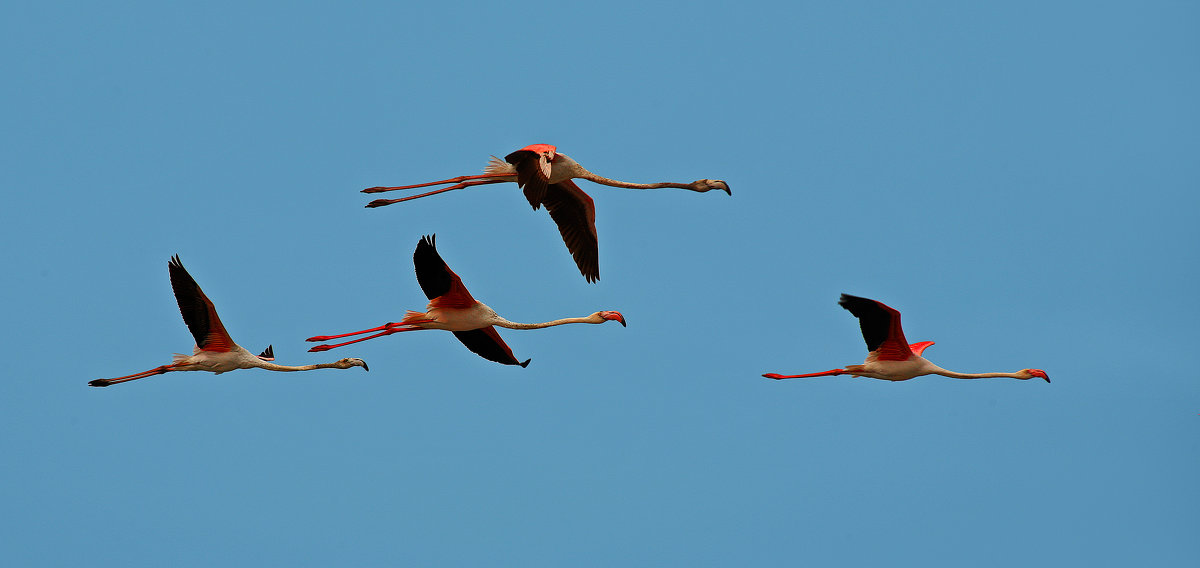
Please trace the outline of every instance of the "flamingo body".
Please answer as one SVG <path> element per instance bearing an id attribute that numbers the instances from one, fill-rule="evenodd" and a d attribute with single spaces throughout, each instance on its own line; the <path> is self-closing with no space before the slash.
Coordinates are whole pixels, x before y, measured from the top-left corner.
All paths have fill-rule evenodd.
<path id="1" fill-rule="evenodd" d="M 426 236 L 420 240 L 414 253 L 414 262 L 418 283 L 429 300 L 424 312 L 408 311 L 400 322 L 390 322 L 375 328 L 343 334 L 311 337 L 306 341 L 321 341 L 376 332 L 372 335 L 333 345 L 322 344 L 312 347 L 309 351 L 322 351 L 400 332 L 433 329 L 451 331 L 471 351 L 490 361 L 511 365 L 527 366 L 531 360 L 520 361 L 499 335 L 494 326 L 516 329 L 537 329 L 571 323 L 588 323 L 597 324 L 612 320 L 626 325 L 623 315 L 615 311 L 599 311 L 585 317 L 560 319 L 549 322 L 531 324 L 512 322 L 499 315 L 495 310 L 473 298 L 457 274 L 450 269 L 437 251 L 434 236 Z"/>
<path id="2" fill-rule="evenodd" d="M 558 152 L 555 146 L 547 144 L 533 144 L 508 154 L 503 161 L 492 156 L 482 175 L 456 177 L 429 183 L 392 187 L 374 187 L 361 190 L 367 193 L 374 193 L 446 184 L 453 185 L 421 194 L 397 199 L 377 199 L 369 203 L 366 207 L 379 207 L 458 189 L 495 183 L 516 182 L 534 211 L 544 205 L 558 227 L 562 238 L 582 274 L 589 283 L 599 280 L 598 247 L 594 201 L 571 180 L 584 179 L 608 186 L 635 189 L 676 188 L 705 192 L 716 189 L 732 194 L 725 181 L 704 179 L 685 184 L 668 182 L 648 184 L 641 184 L 617 181 L 594 174 L 566 155 Z"/>
<path id="3" fill-rule="evenodd" d="M 324 368 L 339 368 L 344 369 L 356 366 L 369 370 L 365 361 L 355 358 L 345 358 L 333 363 L 298 366 L 275 365 L 272 345 L 257 355 L 236 344 L 225 329 L 212 303 L 184 267 L 176 254 L 168 264 L 170 279 L 183 319 L 196 341 L 192 355 L 174 354 L 172 363 L 139 373 L 110 379 L 97 379 L 89 382 L 89 386 L 102 387 L 174 371 L 207 371 L 219 374 L 237 369 L 258 368 L 277 371 L 297 371 Z"/>
<path id="4" fill-rule="evenodd" d="M 919 376 L 933 374 L 962 379 L 1005 377 L 1025 380 L 1036 377 L 1051 382 L 1045 371 L 1038 369 L 1023 369 L 1014 373 L 986 373 L 968 374 L 951 371 L 941 368 L 924 358 L 921 354 L 935 342 L 929 341 L 908 344 L 904 336 L 898 311 L 878 301 L 842 294 L 839 304 L 859 319 L 863 336 L 870 352 L 862 365 L 849 365 L 843 368 L 822 372 L 797 375 L 783 375 L 776 373 L 766 373 L 764 377 L 776 379 L 805 378 L 848 374 L 854 377 L 864 377 L 892 381 L 904 381 Z"/>

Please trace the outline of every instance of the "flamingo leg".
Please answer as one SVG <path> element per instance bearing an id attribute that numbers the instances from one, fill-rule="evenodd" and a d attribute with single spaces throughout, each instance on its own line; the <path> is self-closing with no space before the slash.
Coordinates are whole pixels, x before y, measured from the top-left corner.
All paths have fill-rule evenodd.
<path id="1" fill-rule="evenodd" d="M 375 199 L 365 207 L 370 208 L 378 207 L 403 202 L 449 191 L 473 186 L 513 181 L 508 179 L 483 179 L 481 180 L 465 181 L 448 187 L 412 196 L 396 199 Z M 502 174 L 508 176 L 510 174 Z"/>
<path id="2" fill-rule="evenodd" d="M 513 179 L 500 181 L 515 181 L 515 176 L 510 173 L 492 173 L 490 174 L 484 174 L 460 176 L 443 180 L 404 186 L 380 186 L 372 187 L 361 190 L 364 193 L 375 193 L 424 187 L 445 184 L 456 184 L 464 181 L 500 177 L 508 177 Z"/>
<path id="3" fill-rule="evenodd" d="M 419 323 L 429 323 L 434 320 L 429 319 L 422 319 L 406 322 L 390 322 L 380 326 L 373 328 L 352 332 L 334 335 L 314 336 L 306 339 L 305 341 L 312 342 L 324 341 L 368 333 L 398 327 L 407 326 Z"/>
<path id="4" fill-rule="evenodd" d="M 120 383 L 165 373 L 172 370 L 177 364 L 170 364 L 161 366 L 147 371 L 110 379 L 98 379 L 88 382 L 89 386 L 98 387 L 104 387 Z"/>
<path id="5" fill-rule="evenodd" d="M 341 343 L 329 345 L 324 344 L 312 347 L 307 351 L 312 352 L 320 352 L 380 337 L 400 332 L 420 330 L 428 328 L 414 327 L 395 327 L 388 328 L 379 333 L 365 337 Z"/>
<path id="6" fill-rule="evenodd" d="M 835 369 L 828 371 L 808 374 L 790 375 L 783 375 L 775 373 L 768 373 L 761 375 L 764 377 L 778 380 L 782 379 L 803 378 L 826 376 L 833 376 L 849 373 L 844 369 Z"/>

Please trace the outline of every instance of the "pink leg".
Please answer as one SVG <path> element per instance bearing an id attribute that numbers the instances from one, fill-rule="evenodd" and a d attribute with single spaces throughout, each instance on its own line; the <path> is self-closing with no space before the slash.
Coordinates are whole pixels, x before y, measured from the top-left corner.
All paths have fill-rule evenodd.
<path id="1" fill-rule="evenodd" d="M 493 173 L 487 174 L 460 176 L 444 180 L 404 186 L 380 186 L 372 187 L 361 190 L 361 192 L 368 193 L 375 193 L 432 186 L 450 183 L 455 184 L 465 181 L 501 177 L 507 177 L 512 179 L 492 181 L 515 181 L 515 175 L 510 173 Z"/>
<path id="2" fill-rule="evenodd" d="M 170 371 L 177 365 L 175 364 L 161 366 L 144 372 L 110 379 L 98 379 L 88 382 L 89 386 L 99 387 L 103 387 L 165 373 Z"/>
<path id="3" fill-rule="evenodd" d="M 496 180 L 483 180 L 467 181 L 448 187 L 416 195 L 398 199 L 376 199 L 369 203 L 366 207 L 371 208 L 383 206 L 407 201 L 458 189 L 480 185 L 506 182 L 512 180 Z"/>
<path id="4" fill-rule="evenodd" d="M 836 369 L 828 371 L 816 373 L 795 375 L 782 375 L 775 373 L 768 373 L 761 375 L 764 377 L 778 380 L 780 379 L 803 378 L 826 376 L 832 376 L 844 374 L 848 372 L 843 369 Z"/>
<path id="5" fill-rule="evenodd" d="M 392 328 L 410 325 L 409 323 L 390 322 L 381 326 L 364 330 L 334 335 L 314 336 L 306 339 L 305 341 L 312 342 L 327 341 L 327 340 L 369 333 Z M 433 320 L 417 320 L 410 323 L 428 323 Z"/>
<path id="6" fill-rule="evenodd" d="M 414 327 L 389 328 L 379 333 L 365 337 L 338 344 L 328 345 L 320 345 L 310 348 L 308 352 L 320 352 L 343 346 L 384 336 L 400 332 L 420 330 L 428 328 Z"/>

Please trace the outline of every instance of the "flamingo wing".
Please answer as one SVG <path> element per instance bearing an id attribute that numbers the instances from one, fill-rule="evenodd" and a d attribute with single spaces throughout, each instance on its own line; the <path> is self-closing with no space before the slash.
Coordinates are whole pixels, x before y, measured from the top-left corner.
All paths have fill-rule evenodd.
<path id="1" fill-rule="evenodd" d="M 548 185 L 543 203 L 556 224 L 565 243 L 582 275 L 590 282 L 599 280 L 598 259 L 598 240 L 595 222 L 595 209 L 593 200 L 570 179 L 563 182 Z"/>
<path id="2" fill-rule="evenodd" d="M 413 257 L 418 282 L 431 304 L 437 307 L 465 309 L 474 305 L 476 301 L 462 283 L 460 278 L 448 266 L 436 250 L 435 241 L 436 235 L 423 237 L 418 244 Z"/>
<path id="3" fill-rule="evenodd" d="M 178 255 L 174 255 L 169 263 L 170 280 L 183 318 L 200 349 L 206 351 L 229 352 L 235 344 L 223 326 L 213 304 L 183 266 Z"/>
<path id="4" fill-rule="evenodd" d="M 554 146 L 542 144 L 534 144 L 511 153 L 504 159 L 515 167 L 517 174 L 517 183 L 523 190 L 525 196 L 534 210 L 538 209 L 544 200 L 551 172 L 551 162 L 556 151 Z"/>
<path id="5" fill-rule="evenodd" d="M 915 354 L 919 356 L 923 355 L 923 351 L 936 343 L 932 341 L 922 341 L 909 345 L 910 350 Z"/>
<path id="6" fill-rule="evenodd" d="M 456 331 L 452 332 L 469 350 L 488 360 L 508 365 L 519 365 L 524 368 L 528 365 L 531 359 L 521 362 L 514 355 L 512 351 L 499 335 L 493 326 L 488 326 L 484 328 L 466 331 Z"/>
<path id="7" fill-rule="evenodd" d="M 869 350 L 876 353 L 879 360 L 905 361 L 914 355 L 903 335 L 900 312 L 878 301 L 842 294 L 838 304 L 851 312 L 860 322 L 860 327 Z"/>

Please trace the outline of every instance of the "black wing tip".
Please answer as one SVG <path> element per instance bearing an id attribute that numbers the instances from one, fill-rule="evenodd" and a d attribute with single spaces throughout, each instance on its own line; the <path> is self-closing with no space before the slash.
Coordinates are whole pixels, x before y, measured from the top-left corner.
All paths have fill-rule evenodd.
<path id="1" fill-rule="evenodd" d="M 844 307 L 848 304 L 859 302 L 873 302 L 875 301 L 866 298 L 850 295 L 851 294 L 841 293 L 838 304 Z"/>
<path id="2" fill-rule="evenodd" d="M 183 265 L 178 254 L 174 254 L 168 264 L 173 286 L 176 278 L 181 278 L 183 282 L 189 280 L 198 287 L 198 284 L 195 284 L 195 280 Z"/>
<path id="3" fill-rule="evenodd" d="M 106 387 L 112 384 L 109 379 L 97 379 L 95 380 L 89 381 L 88 386 L 95 387 Z"/>
<path id="4" fill-rule="evenodd" d="M 269 359 L 273 359 L 274 357 L 273 349 L 273 345 L 269 345 L 263 352 L 258 355 L 260 358 Z"/>
<path id="5" fill-rule="evenodd" d="M 436 248 L 436 234 L 422 236 L 419 241 L 414 252 L 414 262 L 417 262 L 417 259 L 423 256 L 434 255 L 438 255 Z"/>
<path id="6" fill-rule="evenodd" d="M 422 236 L 418 243 L 416 250 L 414 254 L 419 254 L 424 249 L 431 249 L 436 255 L 436 234 Z"/>
<path id="7" fill-rule="evenodd" d="M 517 363 L 517 364 L 523 368 L 526 368 L 529 364 L 531 362 L 531 358 L 529 359 L 528 359 L 523 362 Z"/>
<path id="8" fill-rule="evenodd" d="M 879 310 L 886 312 L 886 307 L 879 301 L 863 297 L 855 296 L 843 293 L 839 298 L 838 305 L 855 314 L 856 317 L 861 317 L 862 314 L 871 313 L 872 310 Z"/>

